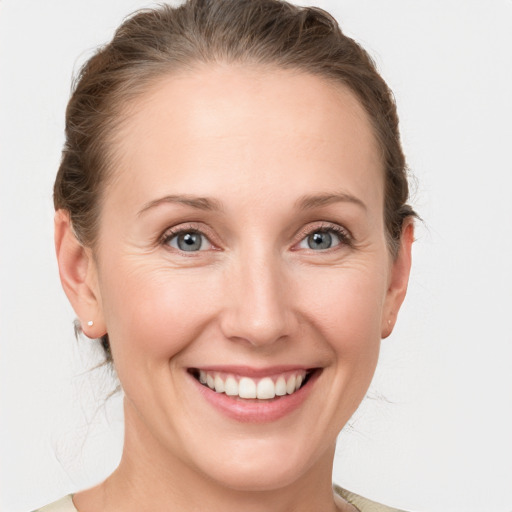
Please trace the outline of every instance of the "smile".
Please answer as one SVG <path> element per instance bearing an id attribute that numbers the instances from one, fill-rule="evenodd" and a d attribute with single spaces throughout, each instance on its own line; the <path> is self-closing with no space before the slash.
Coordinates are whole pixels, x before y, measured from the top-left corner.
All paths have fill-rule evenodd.
<path id="1" fill-rule="evenodd" d="M 217 393 L 223 393 L 228 396 L 246 399 L 271 400 L 275 398 L 293 394 L 305 385 L 312 371 L 299 370 L 284 372 L 280 374 L 261 378 L 256 378 L 217 371 L 194 370 L 193 374 L 199 382 Z"/>
<path id="2" fill-rule="evenodd" d="M 249 423 L 261 423 L 276 421 L 292 413 L 296 410 L 300 410 L 322 372 L 322 368 L 292 368 L 288 366 L 263 369 L 256 369 L 245 367 L 227 367 L 189 368 L 187 372 L 200 395 L 217 411 L 223 415 L 240 422 Z"/>

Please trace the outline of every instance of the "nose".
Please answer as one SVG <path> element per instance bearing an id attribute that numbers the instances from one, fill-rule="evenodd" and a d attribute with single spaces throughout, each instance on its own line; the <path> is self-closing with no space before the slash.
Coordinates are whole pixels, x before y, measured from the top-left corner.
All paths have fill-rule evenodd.
<path id="1" fill-rule="evenodd" d="M 224 304 L 220 320 L 222 332 L 228 338 L 235 341 L 242 341 L 256 347 L 265 347 L 291 336 L 298 323 L 292 301 L 293 291 L 285 269 L 278 256 L 270 254 L 251 255 L 253 256 L 240 257 L 226 275 L 224 290 Z"/>

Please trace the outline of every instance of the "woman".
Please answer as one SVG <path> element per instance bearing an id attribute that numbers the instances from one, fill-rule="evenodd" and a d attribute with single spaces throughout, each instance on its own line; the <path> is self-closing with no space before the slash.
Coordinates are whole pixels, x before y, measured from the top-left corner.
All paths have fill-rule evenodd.
<path id="1" fill-rule="evenodd" d="M 89 338 L 101 340 L 108 361 L 114 365 L 124 392 L 125 444 L 119 468 L 101 484 L 45 507 L 44 511 L 178 510 L 367 511 L 391 510 L 330 484 L 336 437 L 363 399 L 375 370 L 381 340 L 391 333 L 407 288 L 413 238 L 413 210 L 407 205 L 408 187 L 393 97 L 364 50 L 340 32 L 333 18 L 317 8 L 302 9 L 276 0 L 193 0 L 176 9 L 166 6 L 134 15 L 119 28 L 113 40 L 85 64 L 67 109 L 66 143 L 55 187 L 55 241 L 62 284 L 77 316 L 80 329 Z"/>

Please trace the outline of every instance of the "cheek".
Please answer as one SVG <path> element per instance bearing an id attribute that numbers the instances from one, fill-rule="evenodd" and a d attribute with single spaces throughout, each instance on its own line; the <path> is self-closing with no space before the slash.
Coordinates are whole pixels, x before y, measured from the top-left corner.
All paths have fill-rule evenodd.
<path id="1" fill-rule="evenodd" d="M 122 357 L 130 356 L 135 360 L 140 357 L 156 359 L 164 362 L 182 350 L 196 338 L 206 322 L 212 317 L 215 293 L 213 283 L 206 281 L 201 273 L 187 272 L 145 264 L 137 265 L 117 266 L 110 271 L 102 293 L 105 305 L 105 317 L 115 359 L 116 343 L 123 343 Z M 128 345 L 130 350 L 126 351 Z"/>
<path id="2" fill-rule="evenodd" d="M 141 358 L 153 360 L 155 365 L 167 363 L 169 359 L 183 350 L 200 337 L 210 323 L 214 323 L 222 306 L 228 277 L 225 273 L 198 269 L 173 269 L 152 263 L 134 264 L 132 260 L 105 268 L 102 292 L 105 317 L 115 359 L 120 363 L 128 358 L 135 362 Z M 345 268 L 320 268 L 289 274 L 286 286 L 290 291 L 284 298 L 288 307 L 305 320 L 312 340 L 323 339 L 337 355 L 346 359 L 364 358 L 377 347 L 380 340 L 381 312 L 385 296 L 385 270 L 376 265 L 354 264 Z M 122 343 L 122 350 L 118 350 L 117 343 Z"/>
<path id="3" fill-rule="evenodd" d="M 369 351 L 374 351 L 380 344 L 381 318 L 387 285 L 385 270 L 375 267 L 362 265 L 349 268 L 331 269 L 323 276 L 317 275 L 309 282 L 303 282 L 304 290 L 316 290 L 311 293 L 302 292 L 302 297 L 304 308 L 308 315 L 308 320 L 323 334 L 323 338 L 327 340 L 332 350 L 345 359 L 352 358 L 366 357 Z"/>

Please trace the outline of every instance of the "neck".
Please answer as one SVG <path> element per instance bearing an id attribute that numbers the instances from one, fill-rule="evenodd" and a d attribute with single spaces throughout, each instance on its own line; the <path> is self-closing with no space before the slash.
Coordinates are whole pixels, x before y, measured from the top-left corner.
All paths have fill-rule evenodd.
<path id="1" fill-rule="evenodd" d="M 75 495 L 75 504 L 80 511 L 101 510 L 107 512 L 119 510 L 126 512 L 145 510 L 161 511 L 168 510 L 192 511 L 205 510 L 212 512 L 289 512 L 308 512 L 312 510 L 337 511 L 331 485 L 334 446 L 293 482 L 278 488 L 256 490 L 233 489 L 198 470 L 177 457 L 159 443 L 147 430 L 134 411 L 128 412 L 125 406 L 125 439 L 122 459 L 116 471 L 104 482 L 95 488 Z"/>

